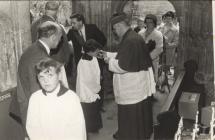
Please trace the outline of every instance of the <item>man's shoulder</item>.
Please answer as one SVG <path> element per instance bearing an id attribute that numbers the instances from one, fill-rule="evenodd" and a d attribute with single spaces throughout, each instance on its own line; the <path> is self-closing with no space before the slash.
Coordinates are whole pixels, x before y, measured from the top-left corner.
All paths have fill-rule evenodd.
<path id="1" fill-rule="evenodd" d="M 24 63 L 30 63 L 36 60 L 37 60 L 42 57 L 46 56 L 45 52 L 44 54 L 44 51 L 41 50 L 40 45 L 37 41 L 36 42 L 31 45 L 33 46 L 30 46 L 25 50 L 20 59 L 20 64 L 21 62 Z"/>

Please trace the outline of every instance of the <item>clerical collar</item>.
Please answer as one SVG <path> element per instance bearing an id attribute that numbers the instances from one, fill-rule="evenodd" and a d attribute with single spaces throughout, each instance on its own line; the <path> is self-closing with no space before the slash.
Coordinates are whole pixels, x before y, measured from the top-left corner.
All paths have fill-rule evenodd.
<path id="1" fill-rule="evenodd" d="M 39 39 L 39 41 L 44 47 L 45 48 L 48 55 L 50 54 L 50 49 L 46 43 Z"/>

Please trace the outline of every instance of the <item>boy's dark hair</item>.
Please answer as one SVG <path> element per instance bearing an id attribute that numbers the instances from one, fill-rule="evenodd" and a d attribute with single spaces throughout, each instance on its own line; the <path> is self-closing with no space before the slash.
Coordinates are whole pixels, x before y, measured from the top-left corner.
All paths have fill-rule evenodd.
<path id="1" fill-rule="evenodd" d="M 93 52 L 97 50 L 95 49 L 101 49 L 102 47 L 102 45 L 93 39 L 90 39 L 86 41 L 83 47 L 84 51 L 84 54 L 82 55 L 82 59 L 87 60 L 92 60 L 93 57 L 88 55 L 87 53 L 89 52 Z"/>
<path id="2" fill-rule="evenodd" d="M 168 11 L 165 15 L 165 17 L 172 17 L 174 20 L 175 16 L 175 13 L 171 11 Z"/>
<path id="3" fill-rule="evenodd" d="M 102 45 L 95 40 L 94 39 L 90 39 L 86 41 L 83 47 L 85 53 L 92 52 L 93 52 L 97 49 L 101 49 L 102 47 Z"/>
<path id="4" fill-rule="evenodd" d="M 57 61 L 52 59 L 48 57 L 41 59 L 35 66 L 36 73 L 37 75 L 44 70 L 48 68 L 52 67 L 56 68 L 56 73 L 59 73 L 61 69 L 62 65 L 62 64 Z"/>
<path id="5" fill-rule="evenodd" d="M 75 13 L 71 15 L 70 18 L 71 19 L 76 18 L 78 22 L 79 21 L 82 21 L 83 24 L 85 24 L 85 19 L 83 15 L 78 13 Z"/>

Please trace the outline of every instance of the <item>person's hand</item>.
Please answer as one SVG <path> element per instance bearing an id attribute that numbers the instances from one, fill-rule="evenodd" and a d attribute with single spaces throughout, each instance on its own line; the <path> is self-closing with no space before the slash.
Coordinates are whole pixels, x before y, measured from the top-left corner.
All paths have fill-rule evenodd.
<path id="1" fill-rule="evenodd" d="M 104 59 L 105 63 L 109 64 L 110 58 L 109 57 L 105 57 Z"/>
<path id="2" fill-rule="evenodd" d="M 99 50 L 96 55 L 97 58 L 102 59 L 104 58 L 103 54 L 101 50 Z"/>
<path id="3" fill-rule="evenodd" d="M 101 50 L 99 50 L 96 55 L 97 58 L 102 59 L 106 58 L 107 57 L 107 53 L 105 51 Z"/>
<path id="4" fill-rule="evenodd" d="M 149 52 L 153 51 L 155 49 L 156 43 L 155 41 L 151 40 L 149 40 L 147 44 L 146 44 L 149 50 Z"/>

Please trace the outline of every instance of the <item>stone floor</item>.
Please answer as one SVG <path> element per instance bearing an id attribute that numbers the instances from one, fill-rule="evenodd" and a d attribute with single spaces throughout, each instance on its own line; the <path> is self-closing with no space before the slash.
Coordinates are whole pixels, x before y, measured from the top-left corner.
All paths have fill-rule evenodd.
<path id="1" fill-rule="evenodd" d="M 113 99 L 113 98 L 109 99 L 106 99 L 104 103 L 104 106 L 105 112 L 102 113 L 103 125 L 103 127 L 98 134 L 94 134 L 90 133 L 88 134 L 89 138 L 88 140 L 115 140 L 112 138 L 113 132 L 114 134 L 117 129 L 117 106 Z"/>
<path id="2" fill-rule="evenodd" d="M 112 137 L 112 135 L 116 132 L 117 128 L 117 106 L 115 102 L 113 97 L 109 97 L 111 98 L 106 99 L 104 103 L 104 110 L 105 108 L 106 112 L 102 113 L 103 124 L 103 128 L 101 129 L 99 133 L 95 134 L 90 133 L 88 134 L 89 138 L 88 140 L 114 140 Z M 165 101 L 168 94 L 162 94 L 158 92 L 155 94 L 155 98 L 158 100 L 154 102 L 153 107 L 153 119 L 155 124 L 157 123 L 156 118 L 157 114 L 159 113 L 162 106 Z"/>

